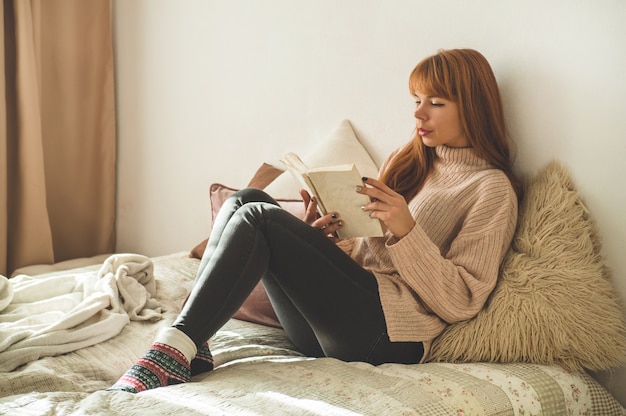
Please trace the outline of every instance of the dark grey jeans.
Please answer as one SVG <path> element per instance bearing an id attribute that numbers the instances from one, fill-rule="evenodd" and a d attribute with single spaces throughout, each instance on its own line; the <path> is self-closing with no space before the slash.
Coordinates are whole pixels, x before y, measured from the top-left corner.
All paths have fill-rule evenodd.
<path id="1" fill-rule="evenodd" d="M 326 356 L 348 361 L 364 361 L 375 365 L 387 362 L 404 363 L 418 363 L 423 355 L 423 345 L 419 342 L 389 342 L 376 280 L 372 273 L 364 269 L 321 232 L 279 207 L 271 197 L 258 189 L 246 189 L 236 193 L 225 202 L 217 217 L 189 299 L 173 326 L 183 331 L 198 345 L 207 340 L 233 316 L 257 284 L 262 279 L 277 315 L 288 336 L 300 351 L 309 356 L 318 357 Z"/>

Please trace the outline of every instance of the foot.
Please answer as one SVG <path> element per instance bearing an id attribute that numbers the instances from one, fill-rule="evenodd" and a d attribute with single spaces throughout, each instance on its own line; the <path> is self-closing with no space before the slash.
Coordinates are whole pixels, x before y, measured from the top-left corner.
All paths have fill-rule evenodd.
<path id="1" fill-rule="evenodd" d="M 132 393 L 137 393 L 149 389 L 182 383 L 190 381 L 191 375 L 190 364 L 180 351 L 168 345 L 159 343 L 154 343 L 146 354 L 134 365 L 112 386 L 108 390 L 120 390 Z"/>
<path id="2" fill-rule="evenodd" d="M 207 341 L 198 348 L 197 353 L 194 359 L 192 360 L 190 365 L 191 369 L 191 375 L 194 376 L 206 372 L 213 370 L 214 366 L 214 361 Z"/>

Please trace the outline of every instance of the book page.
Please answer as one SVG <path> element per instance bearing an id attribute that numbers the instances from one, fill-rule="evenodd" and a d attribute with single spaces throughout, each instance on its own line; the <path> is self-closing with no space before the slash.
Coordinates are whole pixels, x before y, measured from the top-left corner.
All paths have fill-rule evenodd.
<path id="1" fill-rule="evenodd" d="M 287 169 L 291 173 L 295 180 L 299 183 L 301 188 L 307 190 L 312 195 L 316 195 L 311 188 L 311 184 L 308 181 L 308 177 L 306 177 L 306 173 L 308 170 L 308 168 L 297 154 L 291 152 L 284 155 L 284 156 L 280 161 Z"/>

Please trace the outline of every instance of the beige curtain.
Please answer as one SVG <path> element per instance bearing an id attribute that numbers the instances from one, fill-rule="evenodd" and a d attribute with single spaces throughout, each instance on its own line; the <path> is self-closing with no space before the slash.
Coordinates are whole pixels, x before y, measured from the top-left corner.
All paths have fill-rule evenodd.
<path id="1" fill-rule="evenodd" d="M 0 37 L 0 75 L 4 81 L 0 83 L 0 221 L 0 274 L 8 275 L 15 269 L 29 264 L 52 263 L 68 259 L 112 252 L 114 248 L 115 196 L 115 128 L 114 73 L 110 0 L 3 0 Z"/>

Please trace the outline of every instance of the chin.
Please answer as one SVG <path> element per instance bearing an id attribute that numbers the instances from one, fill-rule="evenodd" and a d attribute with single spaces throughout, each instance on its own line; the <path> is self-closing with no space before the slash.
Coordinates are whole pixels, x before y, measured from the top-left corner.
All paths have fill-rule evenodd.
<path id="1" fill-rule="evenodd" d="M 425 146 L 433 148 L 439 146 L 440 144 L 439 142 L 422 137 L 422 141 Z"/>

